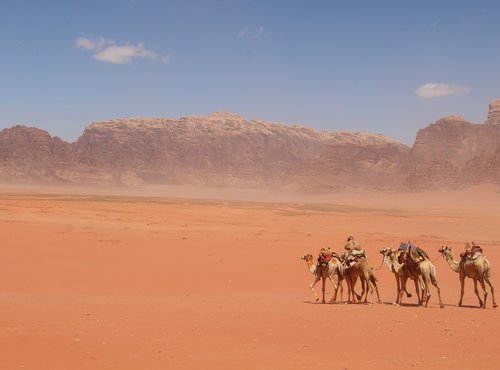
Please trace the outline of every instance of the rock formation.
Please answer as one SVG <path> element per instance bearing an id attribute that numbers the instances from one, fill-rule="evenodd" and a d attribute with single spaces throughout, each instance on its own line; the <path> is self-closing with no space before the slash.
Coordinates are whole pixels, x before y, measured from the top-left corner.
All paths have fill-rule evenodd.
<path id="1" fill-rule="evenodd" d="M 500 98 L 499 100 L 495 100 L 490 103 L 489 108 L 487 120 L 485 123 L 488 124 L 500 124 Z"/>
<path id="2" fill-rule="evenodd" d="M 189 184 L 215 186 L 258 187 L 279 187 L 318 192 L 355 188 L 394 190 L 416 190 L 434 188 L 454 188 L 487 182 L 500 185 L 500 99 L 490 103 L 487 121 L 483 124 L 473 124 L 457 116 L 445 117 L 418 132 L 415 143 L 412 148 L 380 135 L 355 132 L 322 132 L 299 126 L 291 126 L 258 120 L 246 120 L 231 113 L 217 113 L 204 117 L 184 117 L 179 119 L 145 118 L 121 119 L 91 123 L 77 141 L 70 144 L 39 129 L 18 126 L 0 131 L 0 180 L 79 184 L 135 186 L 153 184 Z"/>
<path id="3" fill-rule="evenodd" d="M 465 121 L 462 117 L 454 116 L 445 117 L 417 133 L 416 141 L 410 152 L 406 162 L 407 180 L 407 187 L 413 189 L 436 188 L 453 188 L 486 182 L 499 183 L 499 168 L 496 164 L 497 154 L 500 150 L 500 125 L 495 123 L 498 116 L 498 100 L 491 103 L 486 124 L 475 124 Z"/>
<path id="4" fill-rule="evenodd" d="M 140 183 L 184 183 L 220 186 L 244 186 L 257 187 L 280 186 L 288 182 L 288 178 L 296 173 L 303 163 L 320 157 L 322 152 L 330 146 L 340 144 L 358 146 L 368 145 L 379 146 L 391 141 L 381 135 L 345 132 L 320 132 L 303 127 L 278 124 L 256 120 L 247 121 L 238 116 L 227 113 L 215 113 L 207 117 L 185 117 L 178 120 L 137 118 L 97 122 L 89 126 L 75 144 L 78 162 L 90 166 L 116 173 L 128 172 Z M 407 149 L 403 144 L 396 144 L 402 150 Z"/>
<path id="5" fill-rule="evenodd" d="M 45 131 L 35 128 L 30 128 L 23 126 L 17 126 L 0 131 L 0 177 L 5 181 L 14 181 L 21 180 L 28 181 L 57 182 L 59 178 L 56 173 L 56 169 L 66 167 L 72 165 L 72 149 L 71 145 L 56 137 L 52 137 Z"/>

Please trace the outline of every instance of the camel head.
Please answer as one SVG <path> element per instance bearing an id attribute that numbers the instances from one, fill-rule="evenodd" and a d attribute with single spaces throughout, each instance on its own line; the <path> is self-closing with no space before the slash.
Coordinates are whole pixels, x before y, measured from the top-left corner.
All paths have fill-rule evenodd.
<path id="1" fill-rule="evenodd" d="M 446 256 L 450 257 L 453 257 L 452 253 L 453 253 L 451 248 L 448 246 L 443 246 L 437 251 L 442 254 L 445 258 Z"/>
<path id="2" fill-rule="evenodd" d="M 384 247 L 384 248 L 380 250 L 380 253 L 384 255 L 384 256 L 388 256 L 390 255 L 392 251 L 390 247 Z"/>
<path id="3" fill-rule="evenodd" d="M 310 254 L 306 254 L 302 256 L 301 259 L 307 261 L 305 262 L 309 262 L 313 260 L 313 256 Z"/>

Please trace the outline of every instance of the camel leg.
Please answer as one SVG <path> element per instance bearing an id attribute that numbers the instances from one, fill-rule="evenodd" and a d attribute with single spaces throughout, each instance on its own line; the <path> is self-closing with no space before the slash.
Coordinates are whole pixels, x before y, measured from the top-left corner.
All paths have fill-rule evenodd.
<path id="1" fill-rule="evenodd" d="M 405 292 L 407 298 L 411 298 L 412 296 L 411 292 L 410 294 L 406 289 Z"/>
<path id="2" fill-rule="evenodd" d="M 361 279 L 362 283 L 364 280 L 366 288 L 364 292 L 364 297 L 363 302 L 366 303 L 367 303 L 367 299 L 369 291 L 369 278 L 368 273 L 364 273 L 363 277 Z"/>
<path id="3" fill-rule="evenodd" d="M 362 300 L 362 296 L 363 296 L 365 292 L 366 286 L 365 282 L 360 277 L 361 282 L 362 290 L 361 294 L 357 294 L 354 289 L 357 281 L 357 277 L 354 277 L 354 280 L 352 288 L 353 289 L 353 293 L 356 297 L 358 301 L 358 302 Z"/>
<path id="4" fill-rule="evenodd" d="M 360 296 L 355 292 L 355 286 L 357 281 L 357 277 L 351 275 L 351 285 L 350 290 L 351 288 L 352 299 L 351 303 L 356 303 L 356 299 L 359 303 L 360 300 Z"/>
<path id="5" fill-rule="evenodd" d="M 364 293 L 364 286 L 363 281 L 361 278 L 362 290 L 363 290 L 361 294 L 361 295 L 356 293 L 355 291 L 355 287 L 358 279 L 358 276 L 352 273 L 348 276 L 350 276 L 350 284 L 351 282 L 350 289 L 350 295 L 352 292 L 352 299 L 351 303 L 356 303 L 356 299 L 359 303 L 360 302 Z"/>
<path id="6" fill-rule="evenodd" d="M 332 283 L 334 288 L 334 291 L 331 299 L 330 302 L 335 302 L 336 300 L 338 288 L 338 286 L 337 284 L 332 277 L 332 276 L 329 275 L 329 279 Z"/>
<path id="7" fill-rule="evenodd" d="M 477 286 L 477 279 L 473 279 L 474 285 L 474 291 L 479 301 L 479 307 L 482 308 L 483 306 L 483 300 L 482 302 L 480 295 L 479 297 L 479 292 Z"/>
<path id="8" fill-rule="evenodd" d="M 487 300 L 487 295 L 488 295 L 485 284 L 483 279 L 480 279 L 479 282 L 483 290 L 484 296 L 484 301 L 483 308 L 486 308 Z"/>
<path id="9" fill-rule="evenodd" d="M 309 287 L 311 290 L 315 298 L 316 303 L 319 299 L 319 298 L 314 289 L 314 287 L 319 280 L 320 280 L 320 276 L 318 275 L 316 275 L 315 280 L 311 283 Z"/>
<path id="10" fill-rule="evenodd" d="M 354 290 L 354 286 L 356 282 L 356 278 L 353 277 L 349 275 L 347 279 L 347 303 L 356 303 L 356 293 Z"/>
<path id="11" fill-rule="evenodd" d="M 485 278 L 486 283 L 490 286 L 490 288 L 492 296 L 493 304 L 493 308 L 496 308 L 497 306 L 495 299 L 494 292 L 494 288 L 492 284 L 488 278 Z"/>
<path id="12" fill-rule="evenodd" d="M 341 299 L 340 299 L 342 302 L 343 298 L 343 287 L 342 280 L 339 280 L 339 284 Z"/>
<path id="13" fill-rule="evenodd" d="M 326 278 L 324 277 L 322 277 L 322 302 L 324 305 L 325 301 L 325 294 L 326 282 Z"/>
<path id="14" fill-rule="evenodd" d="M 377 303 L 381 303 L 381 299 L 380 298 L 377 284 L 374 275 L 371 275 L 370 278 L 372 284 L 375 290 L 375 292 L 377 296 Z"/>
<path id="15" fill-rule="evenodd" d="M 406 292 L 406 283 L 407 279 L 403 278 L 400 278 L 400 284 L 401 286 L 399 296 L 399 303 L 402 304 L 402 300 L 404 292 L 405 290 Z"/>
<path id="16" fill-rule="evenodd" d="M 460 276 L 461 290 L 460 295 L 460 299 L 458 303 L 458 306 L 461 307 L 462 305 L 463 298 L 464 294 L 465 276 Z"/>
<path id="17" fill-rule="evenodd" d="M 427 307 L 431 296 L 430 291 L 430 277 L 426 276 L 424 276 L 425 293 L 424 294 L 424 306 Z"/>
<path id="18" fill-rule="evenodd" d="M 423 305 L 424 298 L 425 286 L 424 281 L 423 283 L 423 279 L 421 276 L 417 278 L 418 282 L 418 285 L 420 290 L 419 303 L 420 301 L 419 305 Z"/>
<path id="19" fill-rule="evenodd" d="M 345 276 L 345 280 L 347 285 L 347 293 L 348 295 L 346 303 L 351 303 L 351 287 L 352 283 L 351 279 L 350 274 L 346 274 Z"/>
<path id="20" fill-rule="evenodd" d="M 335 290 L 334 299 L 335 303 L 337 301 L 337 297 L 339 289 L 340 289 L 340 301 L 342 301 L 343 297 L 343 286 L 342 284 L 343 278 L 340 278 L 338 275 L 337 278 L 336 286 Z"/>
<path id="21" fill-rule="evenodd" d="M 348 292 L 348 297 L 347 302 L 350 303 L 355 303 L 356 301 L 356 297 L 359 301 L 360 300 L 360 296 L 355 292 L 354 287 L 357 281 L 357 277 L 352 275 L 352 273 L 348 273 L 345 279 L 347 284 Z"/>
<path id="22" fill-rule="evenodd" d="M 400 301 L 399 303 L 400 286 L 399 276 L 395 273 L 394 275 L 396 279 L 397 293 L 396 297 L 396 301 L 392 304 L 395 305 L 399 305 Z"/>
<path id="23" fill-rule="evenodd" d="M 438 285 L 437 281 L 432 281 L 432 283 L 436 288 L 438 296 L 440 307 L 440 308 L 444 308 L 444 303 L 443 305 L 440 293 L 440 289 Z"/>
<path id="24" fill-rule="evenodd" d="M 422 303 L 421 301 L 419 288 L 418 279 L 415 279 L 414 281 L 416 293 L 418 301 L 418 302 L 419 307 Z"/>

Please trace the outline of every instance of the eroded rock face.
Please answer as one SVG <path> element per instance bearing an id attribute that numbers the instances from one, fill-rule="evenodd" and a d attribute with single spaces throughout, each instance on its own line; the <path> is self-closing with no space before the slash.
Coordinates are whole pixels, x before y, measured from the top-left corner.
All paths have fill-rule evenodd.
<path id="1" fill-rule="evenodd" d="M 300 184 L 300 188 L 314 192 L 329 191 L 352 188 L 385 190 L 402 189 L 402 183 L 399 174 L 409 151 L 408 147 L 402 144 L 388 140 L 383 142 L 367 143 L 342 142 L 330 144 L 315 158 L 305 161 L 298 170 L 294 180 Z"/>
<path id="2" fill-rule="evenodd" d="M 462 117 L 450 116 L 442 119 L 418 132 L 415 143 L 411 150 L 406 164 L 407 176 L 407 187 L 413 189 L 438 188 L 454 188 L 484 182 L 491 182 L 498 183 L 495 173 L 494 160 L 496 154 L 500 148 L 500 126 L 492 123 L 484 124 L 475 124 L 465 121 Z M 488 120 L 495 116 L 491 112 L 492 103 Z"/>
<path id="3" fill-rule="evenodd" d="M 3 180 L 52 181 L 57 181 L 58 177 L 55 173 L 55 168 L 63 168 L 72 164 L 72 150 L 71 145 L 56 137 L 52 137 L 45 131 L 35 128 L 31 128 L 23 126 L 17 126 L 0 131 L 0 175 Z"/>
<path id="4" fill-rule="evenodd" d="M 88 166 L 123 171 L 133 171 L 140 180 L 147 183 L 185 183 L 224 186 L 280 186 L 289 181 L 306 162 L 320 159 L 322 152 L 330 146 L 339 144 L 360 147 L 364 145 L 377 146 L 390 142 L 404 150 L 405 146 L 390 140 L 380 135 L 346 132 L 320 132 L 303 127 L 282 125 L 258 120 L 245 120 L 238 116 L 227 113 L 216 113 L 206 117 L 185 117 L 177 120 L 161 119 L 143 119 L 139 118 L 98 122 L 89 126 L 76 144 L 78 161 Z"/>
<path id="5" fill-rule="evenodd" d="M 500 124 L 500 99 L 496 100 L 495 100 L 490 103 L 489 108 L 487 120 L 485 123 L 494 125 L 496 124 Z"/>
<path id="6" fill-rule="evenodd" d="M 415 143 L 411 148 L 381 135 L 352 132 L 322 132 L 299 126 L 290 126 L 257 120 L 247 120 L 230 113 L 217 113 L 204 117 L 186 117 L 178 119 L 146 118 L 121 119 L 92 123 L 75 143 L 69 144 L 39 129 L 18 126 L 0 131 L 0 180 L 22 180 L 41 182 L 95 185 L 115 185 L 136 186 L 152 184 L 186 184 L 216 186 L 255 187 L 278 187 L 316 192 L 358 188 L 392 190 L 450 189 L 486 182 L 500 184 L 500 125 L 498 119 L 500 100 L 491 102 L 486 124 L 473 124 L 457 116 L 446 117 L 418 132 Z"/>

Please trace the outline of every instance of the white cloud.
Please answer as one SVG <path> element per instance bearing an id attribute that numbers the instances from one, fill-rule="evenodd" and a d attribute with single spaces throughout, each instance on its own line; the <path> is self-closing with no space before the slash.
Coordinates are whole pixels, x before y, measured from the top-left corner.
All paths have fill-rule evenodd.
<path id="1" fill-rule="evenodd" d="M 95 59 L 111 63 L 122 64 L 131 62 L 132 58 L 136 58 L 140 57 L 143 58 L 154 59 L 158 57 L 158 53 L 145 49 L 142 43 L 141 43 L 137 45 L 126 45 L 120 46 L 114 45 L 108 46 L 103 49 L 95 54 L 94 55 Z"/>
<path id="2" fill-rule="evenodd" d="M 262 26 L 261 25 L 258 29 L 257 33 L 253 36 L 256 38 L 263 36 L 264 32 L 264 27 Z"/>
<path id="3" fill-rule="evenodd" d="M 83 50 L 92 50 L 96 47 L 95 43 L 91 40 L 87 38 L 81 37 L 80 37 L 76 39 L 75 44 L 76 47 Z"/>
<path id="4" fill-rule="evenodd" d="M 238 39 L 243 37 L 247 35 L 248 31 L 248 27 L 243 27 L 239 33 L 238 34 L 236 38 L 238 38 Z"/>
<path id="5" fill-rule="evenodd" d="M 236 37 L 237 39 L 248 38 L 258 38 L 264 35 L 264 28 L 263 26 L 259 26 L 259 27 L 255 32 L 251 31 L 249 27 L 243 27 L 237 35 Z"/>
<path id="6" fill-rule="evenodd" d="M 462 86 L 450 85 L 443 83 L 426 83 L 418 88 L 415 92 L 416 96 L 420 98 L 427 98 L 442 97 L 452 95 L 460 95 L 469 93 L 470 89 L 468 86 Z"/>
<path id="7" fill-rule="evenodd" d="M 82 50 L 93 51 L 93 57 L 97 60 L 117 64 L 123 64 L 130 63 L 135 58 L 158 59 L 167 64 L 171 56 L 166 55 L 162 57 L 156 52 L 145 48 L 143 42 L 136 45 L 130 44 L 118 45 L 112 40 L 108 40 L 101 37 L 96 41 L 83 37 L 79 37 L 75 42 L 75 46 Z"/>

